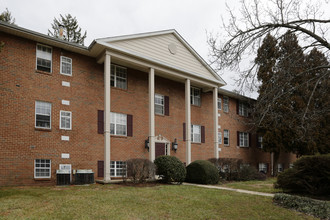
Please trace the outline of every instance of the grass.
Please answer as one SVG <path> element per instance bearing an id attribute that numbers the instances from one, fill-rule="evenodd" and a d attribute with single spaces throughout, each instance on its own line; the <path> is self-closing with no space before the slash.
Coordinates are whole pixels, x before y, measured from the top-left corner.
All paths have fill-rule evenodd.
<path id="1" fill-rule="evenodd" d="M 263 181 L 249 181 L 235 182 L 231 182 L 223 184 L 221 186 L 238 189 L 241 189 L 253 191 L 268 193 L 271 193 L 282 192 L 282 190 L 274 188 L 274 183 L 276 182 L 276 178 L 268 178 L 267 180 Z"/>
<path id="2" fill-rule="evenodd" d="M 191 186 L 175 185 L 158 185 L 151 187 L 132 187 L 117 185 L 92 185 L 88 186 L 52 187 L 38 187 L 0 188 L 0 219 L 291 219 L 313 219 L 312 217 L 293 211 L 273 205 L 271 198 L 237 193 L 222 190 L 208 189 Z"/>

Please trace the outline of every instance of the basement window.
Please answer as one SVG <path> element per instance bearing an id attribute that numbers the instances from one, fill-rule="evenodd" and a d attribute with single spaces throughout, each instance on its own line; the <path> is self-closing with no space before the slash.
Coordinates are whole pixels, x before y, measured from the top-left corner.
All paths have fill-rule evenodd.
<path id="1" fill-rule="evenodd" d="M 34 178 L 50 178 L 51 176 L 51 160 L 47 159 L 37 159 L 35 160 L 34 173 Z"/>
<path id="2" fill-rule="evenodd" d="M 126 176 L 126 162 L 124 161 L 110 161 L 110 176 L 113 177 L 122 177 Z"/>

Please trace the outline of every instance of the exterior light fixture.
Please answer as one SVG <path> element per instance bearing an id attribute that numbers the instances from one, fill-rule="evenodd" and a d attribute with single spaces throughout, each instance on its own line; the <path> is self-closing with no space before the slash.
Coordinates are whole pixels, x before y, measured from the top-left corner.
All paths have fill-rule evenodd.
<path id="1" fill-rule="evenodd" d="M 149 152 L 149 136 L 147 140 L 145 140 L 145 148 L 148 149 Z"/>
<path id="2" fill-rule="evenodd" d="M 174 142 L 172 142 L 172 149 L 176 152 L 178 148 L 178 145 L 177 140 L 175 137 Z"/>

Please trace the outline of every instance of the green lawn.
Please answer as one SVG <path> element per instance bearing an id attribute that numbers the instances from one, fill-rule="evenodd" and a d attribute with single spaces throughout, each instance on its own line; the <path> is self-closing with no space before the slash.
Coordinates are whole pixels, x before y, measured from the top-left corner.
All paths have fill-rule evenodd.
<path id="1" fill-rule="evenodd" d="M 276 183 L 276 178 L 268 178 L 267 180 L 263 181 L 249 181 L 235 182 L 231 182 L 223 184 L 221 184 L 221 186 L 238 189 L 242 189 L 247 190 L 261 192 L 270 193 L 283 192 L 279 189 L 275 189 L 274 186 L 275 181 Z"/>
<path id="2" fill-rule="evenodd" d="M 87 186 L 53 187 L 32 187 L 0 188 L 0 219 L 291 219 L 313 219 L 312 217 L 273 205 L 271 198 L 244 194 L 222 190 L 200 188 L 192 186 L 174 185 L 159 185 L 151 187 L 132 187 L 117 185 L 96 185 Z"/>

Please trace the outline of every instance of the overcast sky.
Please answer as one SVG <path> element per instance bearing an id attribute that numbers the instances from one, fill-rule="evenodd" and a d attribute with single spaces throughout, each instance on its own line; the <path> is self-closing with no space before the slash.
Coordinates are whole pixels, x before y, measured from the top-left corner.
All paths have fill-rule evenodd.
<path id="1" fill-rule="evenodd" d="M 88 46 L 94 39 L 121 35 L 147 32 L 171 29 L 176 29 L 183 38 L 208 62 L 208 53 L 207 36 L 206 32 L 221 32 L 221 16 L 226 20 L 228 13 L 226 7 L 226 3 L 232 8 L 239 9 L 239 0 L 95 0 L 93 1 L 83 0 L 0 0 L 0 13 L 8 8 L 12 15 L 16 20 L 16 24 L 22 27 L 46 34 L 51 27 L 54 17 L 59 18 L 60 14 L 64 15 L 69 13 L 77 18 L 79 24 L 82 30 L 87 30 L 87 38 L 84 46 Z M 231 90 L 236 88 L 232 79 L 235 75 L 234 73 L 226 72 L 220 76 L 227 82 L 226 89 Z"/>
<path id="2" fill-rule="evenodd" d="M 61 13 L 63 15 L 68 13 L 76 17 L 82 30 L 87 30 L 87 38 L 84 46 L 88 46 L 94 39 L 128 34 L 132 34 L 171 29 L 176 29 L 183 38 L 208 62 L 208 53 L 207 36 L 206 31 L 211 32 L 216 32 L 220 31 L 221 23 L 221 16 L 226 15 L 226 1 L 222 0 L 135 0 L 97 0 L 93 1 L 83 0 L 22 0 L 0 0 L 0 13 L 8 8 L 15 20 L 16 24 L 22 27 L 46 34 L 51 27 L 54 17 L 58 18 Z M 225 88 L 232 90 L 234 89 L 233 82 L 230 78 L 232 74 L 220 75 L 229 84 Z M 238 3 L 238 0 L 230 0 L 229 4 L 233 6 Z"/>

